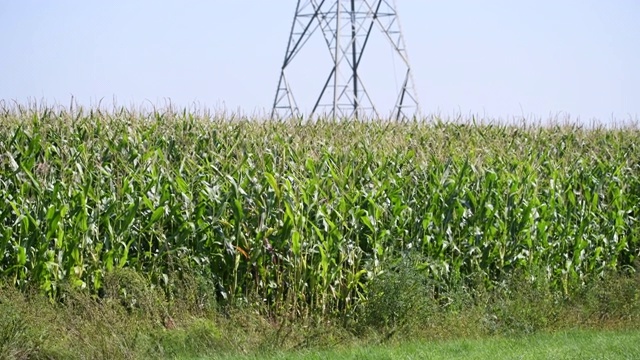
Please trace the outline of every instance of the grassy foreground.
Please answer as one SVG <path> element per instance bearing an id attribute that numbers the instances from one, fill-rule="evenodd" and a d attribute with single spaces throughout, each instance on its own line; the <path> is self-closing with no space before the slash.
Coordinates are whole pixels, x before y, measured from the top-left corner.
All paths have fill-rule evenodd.
<path id="1" fill-rule="evenodd" d="M 241 354 L 413 341 L 512 336 L 570 329 L 637 329 L 640 325 L 640 132 L 637 127 L 585 129 L 570 125 L 541 127 L 444 123 L 440 121 L 404 123 L 347 121 L 277 122 L 172 111 L 144 113 L 126 110 L 36 108 L 17 106 L 0 110 L 0 353 L 15 358 L 162 358 Z"/>
<path id="2" fill-rule="evenodd" d="M 305 360 L 322 360 L 327 359 L 348 360 L 414 359 L 435 360 L 476 359 L 481 360 L 488 359 L 497 360 L 518 359 L 525 360 L 612 359 L 640 359 L 640 332 L 636 331 L 617 332 L 603 331 L 570 331 L 552 334 L 540 334 L 522 337 L 500 338 L 488 338 L 469 340 L 457 340 L 441 342 L 416 342 L 387 346 L 370 346 L 322 351 L 306 351 L 253 356 L 212 357 L 208 359 L 241 360 L 255 359 L 276 360 L 296 359 Z"/>
<path id="3" fill-rule="evenodd" d="M 638 297 L 615 299 L 620 283 L 612 289 L 600 290 L 599 294 L 612 294 L 611 303 L 581 298 L 556 302 L 552 305 L 539 301 L 540 295 L 533 292 L 513 298 L 494 299 L 484 304 L 458 302 L 447 306 L 434 306 L 431 312 L 418 308 L 416 313 L 390 337 L 388 328 L 344 327 L 337 321 L 326 320 L 319 322 L 308 319 L 279 319 L 267 318 L 248 307 L 197 313 L 185 311 L 186 306 L 173 304 L 172 317 L 163 320 L 155 315 L 167 302 L 160 299 L 151 312 L 132 311 L 116 299 L 109 298 L 99 301 L 78 290 L 67 292 L 64 303 L 54 303 L 37 292 L 23 292 L 11 287 L 0 287 L 0 359 L 260 359 L 264 358 L 407 359 L 470 358 L 521 359 L 551 358 L 558 359 L 636 359 L 638 355 L 640 313 L 637 309 Z M 627 289 L 635 288 L 636 294 L 640 281 L 636 279 Z M 635 301 L 633 306 L 624 305 Z"/>

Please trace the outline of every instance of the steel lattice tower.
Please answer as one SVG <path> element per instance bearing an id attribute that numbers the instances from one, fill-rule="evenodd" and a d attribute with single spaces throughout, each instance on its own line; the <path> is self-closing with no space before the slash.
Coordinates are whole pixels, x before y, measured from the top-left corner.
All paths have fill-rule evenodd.
<path id="1" fill-rule="evenodd" d="M 403 77 L 393 110 L 392 117 L 399 121 L 418 116 L 420 111 L 411 70 L 394 0 L 298 0 L 296 10 L 282 67 L 271 116 L 281 118 L 296 117 L 301 115 L 287 76 L 287 70 L 309 39 L 316 33 L 321 32 L 332 59 L 332 68 L 326 69 L 327 73 L 326 82 L 318 85 L 321 89 L 309 117 L 316 115 L 327 116 L 331 118 L 360 118 L 369 117 L 382 118 L 373 103 L 359 72 L 359 66 L 372 35 L 382 35 L 387 39 L 396 57 L 400 59 L 401 73 Z M 384 72 L 392 69 L 379 69 Z"/>

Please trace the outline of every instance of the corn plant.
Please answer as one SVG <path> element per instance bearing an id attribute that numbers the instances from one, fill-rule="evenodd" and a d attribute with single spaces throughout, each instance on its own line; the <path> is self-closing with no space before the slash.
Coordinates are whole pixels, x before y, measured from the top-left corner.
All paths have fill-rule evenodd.
<path id="1" fill-rule="evenodd" d="M 135 112 L 125 109 L 63 109 L 14 106 L 3 110 L 0 119 L 0 274 L 18 287 L 37 286 L 54 298 L 62 281 L 98 294 L 105 274 L 124 267 L 134 269 L 158 286 L 171 289 L 181 271 L 193 271 L 209 279 L 222 302 L 253 302 L 272 314 L 349 314 L 367 299 L 367 283 L 409 253 L 417 270 L 442 288 L 478 277 L 490 286 L 516 270 L 538 275 L 542 269 L 559 290 L 569 292 L 572 285 L 611 270 L 631 269 L 640 252 L 639 206 L 640 200 L 640 133 L 636 128 L 584 129 L 574 126 L 547 126 L 467 125 L 437 121 L 400 124 L 380 121 L 366 122 L 280 122 L 173 111 Z"/>

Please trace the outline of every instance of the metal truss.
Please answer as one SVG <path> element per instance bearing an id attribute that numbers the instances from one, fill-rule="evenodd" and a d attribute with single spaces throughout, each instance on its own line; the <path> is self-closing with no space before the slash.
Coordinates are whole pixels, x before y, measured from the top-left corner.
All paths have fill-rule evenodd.
<path id="1" fill-rule="evenodd" d="M 406 120 L 419 115 L 420 110 L 410 65 L 396 10 L 395 1 L 385 0 L 298 0 L 271 114 L 271 118 L 288 118 L 301 116 L 293 91 L 287 77 L 287 70 L 308 41 L 316 33 L 322 33 L 332 59 L 332 68 L 327 69 L 327 77 L 315 102 L 310 117 L 318 115 L 336 119 L 382 118 L 372 101 L 359 72 L 359 67 L 373 33 L 381 33 L 389 42 L 403 69 L 403 77 L 400 90 L 393 109 L 392 118 L 399 120 Z"/>

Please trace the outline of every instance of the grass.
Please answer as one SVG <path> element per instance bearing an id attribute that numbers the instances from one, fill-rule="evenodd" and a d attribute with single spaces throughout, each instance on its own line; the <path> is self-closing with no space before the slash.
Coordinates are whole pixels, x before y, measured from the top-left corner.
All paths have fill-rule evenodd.
<path id="1" fill-rule="evenodd" d="M 427 360 L 446 359 L 492 359 L 496 360 L 509 359 L 539 359 L 543 360 L 550 359 L 640 359 L 640 331 L 570 331 L 553 334 L 539 334 L 522 337 L 502 338 L 498 337 L 477 339 L 454 340 L 437 342 L 415 342 L 384 346 L 366 346 L 351 348 L 314 351 L 288 352 L 250 356 L 212 357 L 207 359 L 239 360 L 244 359 L 263 359 L 282 360 L 291 359 L 310 360 L 335 359 L 339 360 L 356 359 L 368 360 L 385 359 L 423 359 Z"/>
<path id="2" fill-rule="evenodd" d="M 612 312 L 601 303 L 574 298 L 572 302 L 563 302 L 550 306 L 527 294 L 516 300 L 496 299 L 485 305 L 458 303 L 434 307 L 430 311 L 416 307 L 410 321 L 397 328 L 394 336 L 388 337 L 388 330 L 367 327 L 345 328 L 338 319 L 315 322 L 308 319 L 273 320 L 248 307 L 195 313 L 184 311 L 187 307 L 174 304 L 174 311 L 168 322 L 162 311 L 167 302 L 149 302 L 144 312 L 116 299 L 106 297 L 99 301 L 85 293 L 70 289 L 62 303 L 52 301 L 36 291 L 24 292 L 9 286 L 0 287 L 0 359 L 224 359 L 357 358 L 388 359 L 489 358 L 504 359 L 567 358 L 637 358 L 640 333 L 640 313 L 622 309 Z M 618 291 L 617 279 L 609 282 Z M 593 294 L 619 293 L 615 290 Z M 624 304 L 632 299 L 620 299 Z"/>

